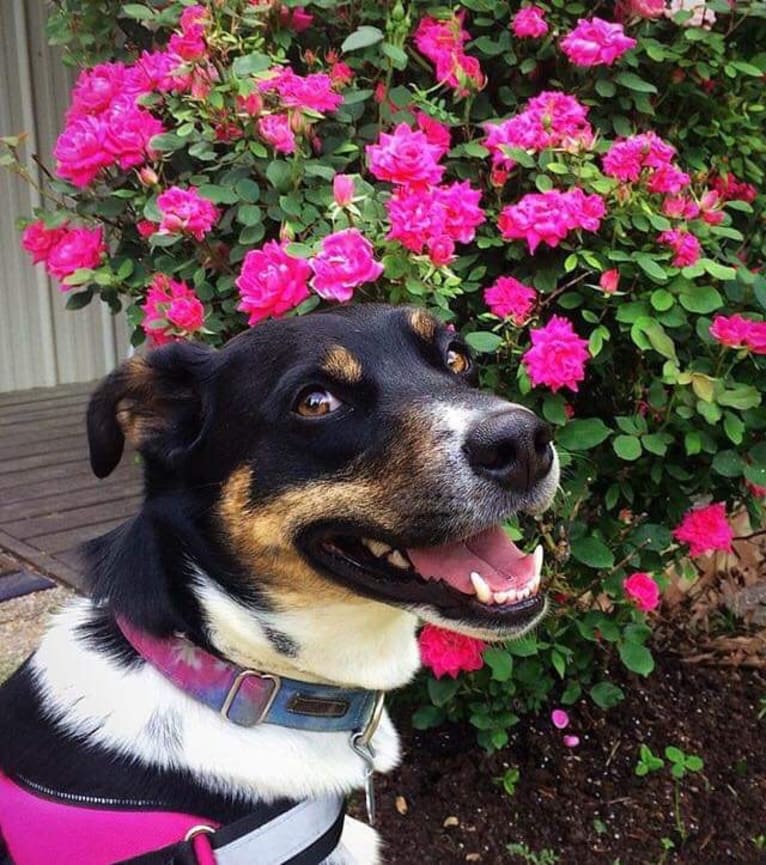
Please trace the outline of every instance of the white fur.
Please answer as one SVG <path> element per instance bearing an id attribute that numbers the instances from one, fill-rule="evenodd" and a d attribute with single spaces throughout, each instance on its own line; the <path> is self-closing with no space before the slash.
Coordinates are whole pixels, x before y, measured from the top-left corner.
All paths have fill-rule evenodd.
<path id="1" fill-rule="evenodd" d="M 58 616 L 33 658 L 33 670 L 51 716 L 68 732 L 86 734 L 91 740 L 148 765 L 188 770 L 211 790 L 234 796 L 251 795 L 268 801 L 280 797 L 302 798 L 332 792 L 345 794 L 362 786 L 364 765 L 362 759 L 350 749 L 348 733 L 315 733 L 268 725 L 246 728 L 234 725 L 174 687 L 149 664 L 131 671 L 86 646 L 74 631 L 95 613 L 89 600 L 77 600 Z M 330 861 L 335 865 L 374 865 L 378 861 L 376 832 L 351 822 L 344 830 L 342 845 Z M 410 656 L 409 672 L 401 665 L 391 665 L 391 653 L 363 656 L 351 637 L 338 641 L 336 628 L 333 641 L 347 646 L 345 661 L 337 653 L 337 665 L 363 670 L 366 660 L 380 658 L 382 670 L 369 676 L 383 686 L 383 670 L 389 669 L 398 681 L 417 667 L 406 639 L 400 649 Z M 398 737 L 385 713 L 373 740 L 376 769 L 388 772 L 400 758 Z M 218 597 L 219 610 L 243 618 L 245 612 L 232 610 Z M 382 650 L 380 641 L 369 639 L 367 648 L 373 652 Z M 409 623 L 409 642 L 414 642 L 414 625 Z M 222 630 L 218 624 L 212 633 Z"/>
<path id="2" fill-rule="evenodd" d="M 374 690 L 389 690 L 402 686 L 412 679 L 420 664 L 415 634 L 418 619 L 409 612 L 379 603 L 360 599 L 350 609 L 348 604 L 323 604 L 319 597 L 315 605 L 278 612 L 256 612 L 228 594 L 202 571 L 194 570 L 195 592 L 203 608 L 211 641 L 223 655 L 242 665 L 310 681 L 320 681 Z M 287 658 L 271 645 L 263 628 L 271 628 L 289 637 L 298 647 L 298 655 Z"/>

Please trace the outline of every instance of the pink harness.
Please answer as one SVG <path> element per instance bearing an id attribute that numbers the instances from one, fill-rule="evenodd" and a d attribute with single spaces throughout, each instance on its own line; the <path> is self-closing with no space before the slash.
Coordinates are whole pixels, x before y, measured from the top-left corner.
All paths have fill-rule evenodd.
<path id="1" fill-rule="evenodd" d="M 324 860 L 339 843 L 345 809 L 343 797 L 335 793 L 304 800 L 270 818 L 256 812 L 224 827 L 207 817 L 148 808 L 142 811 L 137 803 L 94 799 L 48 790 L 20 777 L 16 781 L 0 772 L 0 865 L 4 865 L 3 843 L 14 865 L 100 865 L 157 863 L 154 852 L 168 852 L 162 863 L 194 860 L 197 865 L 314 865 Z M 238 667 L 208 653 L 179 635 L 159 640 L 118 619 L 122 633 L 143 658 L 179 688 L 233 724 L 250 727 L 264 722 L 317 731 L 343 730 L 350 733 L 349 745 L 368 765 L 365 775 L 368 787 L 368 808 L 371 812 L 372 754 L 369 742 L 382 713 L 382 694 L 291 680 Z"/>
<path id="2" fill-rule="evenodd" d="M 184 841 L 189 833 L 196 827 L 218 828 L 218 824 L 196 816 L 173 812 L 112 810 L 71 805 L 34 794 L 0 774 L 0 795 L 3 837 L 14 862 L 20 865 L 108 865 Z M 199 828 L 192 841 L 199 865 L 217 865 L 205 831 Z"/>

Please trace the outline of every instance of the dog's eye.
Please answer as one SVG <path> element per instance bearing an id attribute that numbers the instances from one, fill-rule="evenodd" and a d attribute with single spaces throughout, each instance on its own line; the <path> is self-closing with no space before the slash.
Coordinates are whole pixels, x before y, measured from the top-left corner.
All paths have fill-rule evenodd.
<path id="1" fill-rule="evenodd" d="M 342 406 L 342 402 L 327 390 L 317 387 L 312 387 L 303 391 L 299 396 L 294 407 L 293 411 L 304 417 L 320 417 L 326 415 L 335 411 Z"/>
<path id="2" fill-rule="evenodd" d="M 471 363 L 469 356 L 461 349 L 453 346 L 447 351 L 446 360 L 446 364 L 451 371 L 456 374 L 463 374 L 467 372 L 470 367 Z"/>

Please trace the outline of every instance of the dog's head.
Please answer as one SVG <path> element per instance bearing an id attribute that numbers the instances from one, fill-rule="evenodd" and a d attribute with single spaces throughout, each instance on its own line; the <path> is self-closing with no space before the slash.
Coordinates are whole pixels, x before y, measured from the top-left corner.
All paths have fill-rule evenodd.
<path id="1" fill-rule="evenodd" d="M 521 634 L 542 616 L 546 604 L 539 590 L 541 551 L 525 555 L 510 540 L 501 525 L 514 511 L 539 511 L 549 504 L 559 481 L 558 462 L 547 427 L 529 410 L 477 390 L 475 364 L 461 337 L 419 308 L 361 305 L 319 314 L 266 322 L 233 340 L 219 352 L 189 344 L 175 344 L 127 362 L 104 382 L 91 401 L 88 418 L 92 465 L 99 477 L 108 474 L 119 461 L 125 438 L 141 452 L 146 466 L 148 501 L 180 497 L 205 503 L 197 509 L 199 532 L 225 554 L 239 596 L 276 611 L 311 608 L 327 601 L 355 604 L 383 603 L 468 634 L 497 639 Z"/>

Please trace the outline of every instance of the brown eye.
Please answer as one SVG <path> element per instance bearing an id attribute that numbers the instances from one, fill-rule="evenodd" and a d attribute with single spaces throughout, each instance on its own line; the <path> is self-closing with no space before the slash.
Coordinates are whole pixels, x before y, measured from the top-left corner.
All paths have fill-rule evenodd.
<path id="1" fill-rule="evenodd" d="M 462 374 L 468 371 L 470 364 L 470 359 L 466 353 L 456 348 L 450 348 L 447 353 L 446 360 L 446 364 L 451 371 L 456 374 Z"/>
<path id="2" fill-rule="evenodd" d="M 299 398 L 295 406 L 294 411 L 304 417 L 320 417 L 332 413 L 341 407 L 342 403 L 330 392 L 321 388 L 312 388 L 305 391 Z"/>

